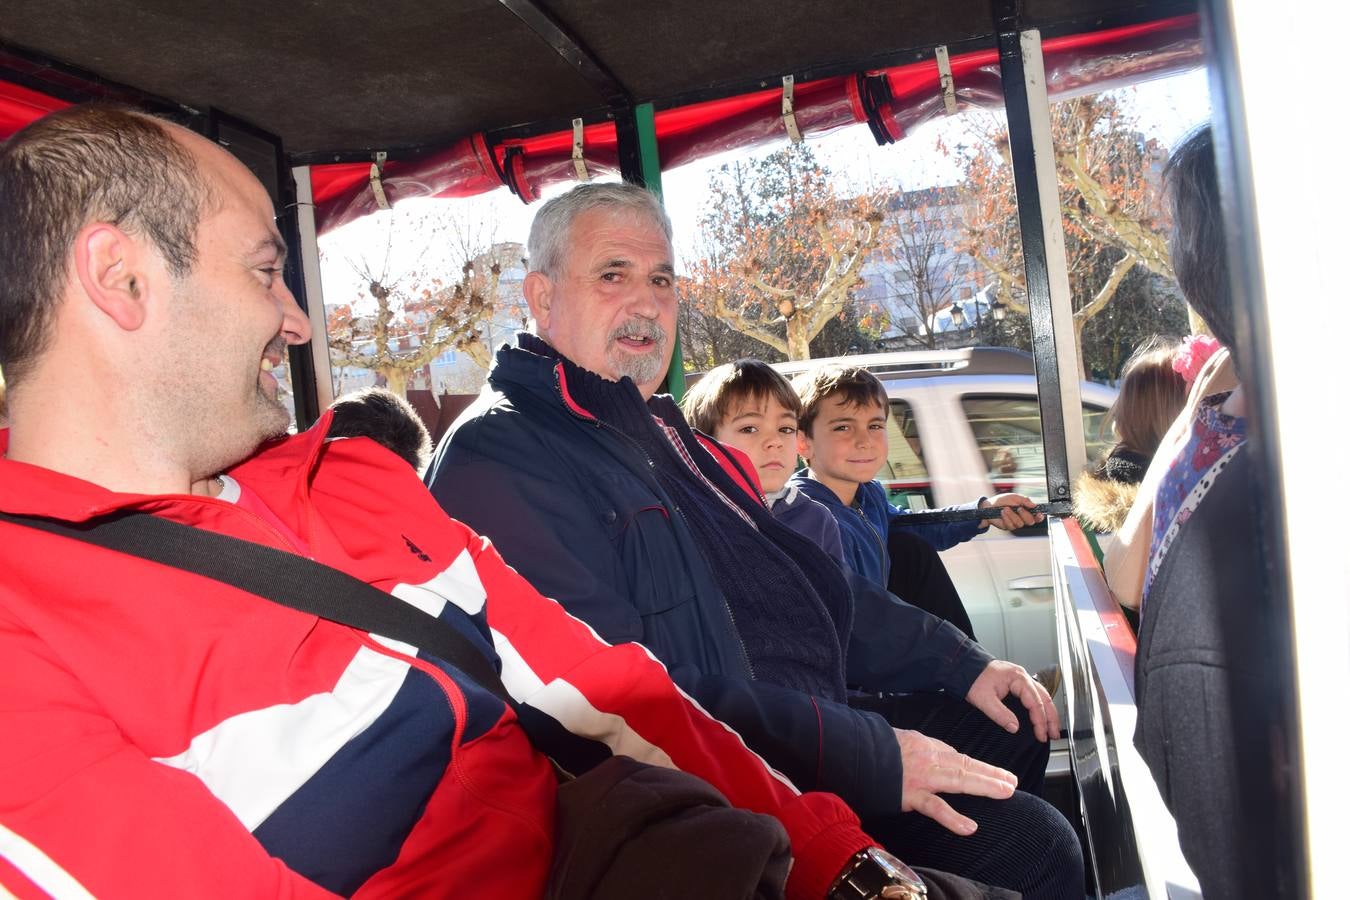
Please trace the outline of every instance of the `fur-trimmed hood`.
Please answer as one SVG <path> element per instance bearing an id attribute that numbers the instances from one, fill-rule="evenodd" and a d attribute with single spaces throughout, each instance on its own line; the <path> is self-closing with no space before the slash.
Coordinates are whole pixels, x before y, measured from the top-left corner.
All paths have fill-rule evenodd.
<path id="1" fill-rule="evenodd" d="M 1138 489 L 1137 483 L 1114 480 L 1096 474 L 1091 469 L 1082 473 L 1075 484 L 1073 496 L 1074 512 L 1086 528 L 1101 533 L 1115 532 L 1122 526 L 1135 499 Z"/>

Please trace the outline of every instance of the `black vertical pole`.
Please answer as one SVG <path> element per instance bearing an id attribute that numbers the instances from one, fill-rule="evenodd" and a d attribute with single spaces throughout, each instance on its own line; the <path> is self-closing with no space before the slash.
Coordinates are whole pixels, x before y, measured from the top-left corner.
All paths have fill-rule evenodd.
<path id="1" fill-rule="evenodd" d="M 308 303 L 304 279 L 295 183 L 279 137 L 212 109 L 205 122 L 206 136 L 222 145 L 250 168 L 271 196 L 277 215 L 277 226 L 289 250 L 282 277 L 301 309 L 308 314 Z M 287 355 L 297 428 L 302 431 L 313 424 L 320 414 L 314 362 L 309 346 L 291 346 Z"/>
<path id="2" fill-rule="evenodd" d="M 637 126 L 636 109 L 630 106 L 617 111 L 615 118 L 617 146 L 621 177 L 626 182 L 645 187 L 647 183 L 643 169 L 640 139 Z"/>
<path id="3" fill-rule="evenodd" d="M 1061 513 L 1069 513 L 1070 485 L 1063 406 L 1060 402 L 1061 378 L 1052 323 L 1050 281 L 1045 239 L 1045 223 L 1040 206 L 1040 187 L 1036 173 L 1031 118 L 1019 31 L 1020 13 L 1018 0 L 994 0 L 994 12 L 1021 237 L 1038 392 L 1049 501 L 1062 503 Z"/>
<path id="4" fill-rule="evenodd" d="M 277 224 L 289 251 L 282 276 L 301 309 L 308 315 L 309 306 L 303 270 L 303 257 L 294 180 L 291 171 L 282 160 L 280 164 L 280 186 Z M 323 411 L 319 406 L 314 358 L 307 344 L 288 347 L 288 358 L 297 429 L 303 431 L 315 423 Z"/>

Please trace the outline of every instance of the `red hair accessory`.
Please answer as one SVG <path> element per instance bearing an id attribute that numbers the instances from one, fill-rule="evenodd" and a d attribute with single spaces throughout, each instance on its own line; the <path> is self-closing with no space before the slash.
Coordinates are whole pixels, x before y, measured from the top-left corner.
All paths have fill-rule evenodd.
<path id="1" fill-rule="evenodd" d="M 1192 334 L 1185 337 L 1177 351 L 1172 363 L 1173 370 L 1182 376 L 1188 386 L 1192 384 L 1205 363 L 1222 345 L 1212 336 Z"/>

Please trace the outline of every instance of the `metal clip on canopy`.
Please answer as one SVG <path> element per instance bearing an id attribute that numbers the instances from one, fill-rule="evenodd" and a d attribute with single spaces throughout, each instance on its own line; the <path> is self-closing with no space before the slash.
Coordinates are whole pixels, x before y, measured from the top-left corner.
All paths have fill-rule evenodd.
<path id="1" fill-rule="evenodd" d="M 940 78 L 940 86 L 943 98 L 946 116 L 956 115 L 958 110 L 954 87 L 954 79 L 950 63 L 947 45 L 939 45 L 934 51 Z"/>
<path id="2" fill-rule="evenodd" d="M 375 153 L 375 159 L 371 166 L 369 181 L 378 209 L 387 210 L 392 207 L 387 198 L 382 180 L 383 167 L 387 159 L 387 152 L 379 151 Z"/>
<path id="3" fill-rule="evenodd" d="M 588 182 L 590 177 L 583 153 L 584 139 L 583 118 L 573 118 L 572 123 L 572 160 L 577 180 L 583 182 Z"/>
<path id="4" fill-rule="evenodd" d="M 786 75 L 782 77 L 783 90 L 781 112 L 781 117 L 787 133 L 792 143 L 801 143 L 803 138 L 795 118 L 794 103 L 794 75 Z"/>

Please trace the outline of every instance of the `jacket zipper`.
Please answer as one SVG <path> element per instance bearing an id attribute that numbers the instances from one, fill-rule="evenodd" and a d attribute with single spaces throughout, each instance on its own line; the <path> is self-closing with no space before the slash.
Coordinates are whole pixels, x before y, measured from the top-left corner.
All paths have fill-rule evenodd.
<path id="1" fill-rule="evenodd" d="M 663 493 L 650 470 L 655 469 L 655 462 L 637 441 L 613 426 L 596 417 L 588 418 L 579 414 L 564 402 L 564 407 L 571 416 L 583 422 L 592 423 L 595 427 L 606 429 L 634 448 L 647 463 L 651 488 L 659 495 Z M 733 610 L 723 597 L 723 604 L 735 632 L 740 655 L 752 680 L 756 680 L 755 671 L 740 635 Z M 687 532 L 693 534 L 687 520 L 679 508 L 675 507 L 670 511 L 679 517 Z"/>
<path id="2" fill-rule="evenodd" d="M 883 568 L 886 568 L 887 556 L 887 550 L 876 529 L 871 524 L 860 506 L 853 507 L 874 539 L 878 547 Z"/>

